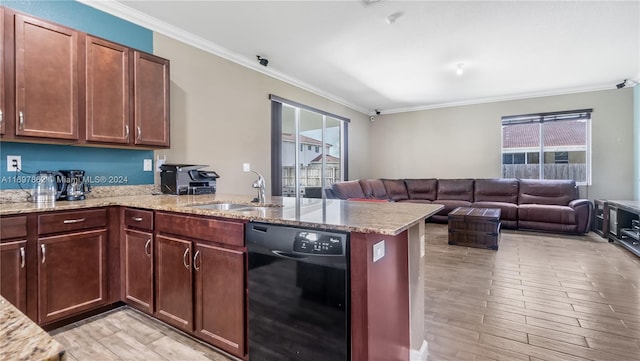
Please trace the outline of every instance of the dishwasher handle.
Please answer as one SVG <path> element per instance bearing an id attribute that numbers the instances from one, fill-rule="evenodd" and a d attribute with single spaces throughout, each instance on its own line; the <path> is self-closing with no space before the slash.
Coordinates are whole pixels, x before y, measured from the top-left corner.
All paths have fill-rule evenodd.
<path id="1" fill-rule="evenodd" d="M 290 259 L 297 260 L 301 260 L 306 259 L 309 257 L 294 254 L 277 250 L 271 250 L 271 252 L 277 256 Z"/>

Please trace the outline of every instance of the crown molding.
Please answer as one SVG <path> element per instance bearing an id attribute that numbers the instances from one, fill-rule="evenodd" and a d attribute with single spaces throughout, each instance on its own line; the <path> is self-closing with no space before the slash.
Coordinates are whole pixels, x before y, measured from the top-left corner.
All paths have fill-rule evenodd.
<path id="1" fill-rule="evenodd" d="M 551 96 L 568 95 L 572 94 L 606 90 L 615 90 L 615 87 L 610 84 L 587 87 L 565 89 L 553 91 L 536 92 L 530 93 L 525 93 L 514 95 L 483 98 L 454 102 L 447 102 L 415 107 L 401 108 L 385 110 L 380 113 L 385 114 L 391 114 L 429 110 L 452 107 L 490 103 L 537 98 Z"/>
<path id="2" fill-rule="evenodd" d="M 263 74 L 297 87 L 364 114 L 368 114 L 370 111 L 346 100 L 324 91 L 300 80 L 278 71 L 273 70 L 263 66 L 254 61 L 250 61 L 245 57 L 219 45 L 155 18 L 148 15 L 114 0 L 75 0 L 81 3 L 151 30 L 202 50 Z"/>

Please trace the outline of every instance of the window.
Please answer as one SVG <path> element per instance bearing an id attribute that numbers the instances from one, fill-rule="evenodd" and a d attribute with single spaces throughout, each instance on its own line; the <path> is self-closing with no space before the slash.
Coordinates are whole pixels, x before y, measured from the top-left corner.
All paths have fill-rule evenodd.
<path id="1" fill-rule="evenodd" d="M 335 115 L 307 106 L 271 95 L 272 125 L 271 142 L 272 146 L 271 189 L 274 196 L 299 196 L 309 198 L 321 198 L 324 194 L 322 188 L 329 184 L 347 179 L 348 154 L 347 149 L 348 129 L 349 119 Z M 294 152 L 299 146 L 300 152 Z"/>
<path id="2" fill-rule="evenodd" d="M 502 117 L 502 178 L 539 179 L 573 179 L 579 184 L 590 184 L 591 174 L 590 151 L 591 109 L 583 110 L 510 116 Z"/>

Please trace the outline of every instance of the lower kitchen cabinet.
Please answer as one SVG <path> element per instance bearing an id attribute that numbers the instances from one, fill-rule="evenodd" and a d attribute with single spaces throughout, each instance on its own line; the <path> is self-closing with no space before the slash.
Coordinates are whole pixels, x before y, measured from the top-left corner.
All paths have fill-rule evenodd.
<path id="1" fill-rule="evenodd" d="M 245 350 L 244 325 L 245 318 L 244 314 L 245 284 L 243 275 L 245 270 L 245 256 L 243 252 L 200 243 L 196 243 L 193 264 L 195 272 L 195 333 L 201 339 L 232 354 L 242 356 Z"/>
<path id="2" fill-rule="evenodd" d="M 27 295 L 26 278 L 26 240 L 12 242 L 0 243 L 0 294 L 22 312 L 26 314 L 26 299 Z"/>
<path id="3" fill-rule="evenodd" d="M 192 245 L 191 241 L 160 235 L 155 236 L 155 282 L 156 288 L 155 293 L 156 307 L 155 314 L 157 318 L 187 332 L 193 332 L 193 303 L 192 280 L 193 274 L 191 269 Z"/>
<path id="4" fill-rule="evenodd" d="M 152 241 L 153 237 L 153 233 L 127 229 L 124 232 L 124 237 L 122 241 L 122 246 L 124 249 L 123 265 L 124 281 L 124 285 L 122 285 L 124 301 L 131 306 L 149 314 L 153 314 L 153 250 L 154 246 Z"/>
<path id="5" fill-rule="evenodd" d="M 38 238 L 38 320 L 40 324 L 44 324 L 71 316 L 78 313 L 102 306 L 107 304 L 107 282 L 106 253 L 107 231 L 103 229 L 43 237 Z"/>

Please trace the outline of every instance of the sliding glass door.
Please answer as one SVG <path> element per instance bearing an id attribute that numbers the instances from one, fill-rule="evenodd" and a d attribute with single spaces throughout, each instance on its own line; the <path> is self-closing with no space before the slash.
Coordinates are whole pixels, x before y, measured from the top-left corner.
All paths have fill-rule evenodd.
<path id="1" fill-rule="evenodd" d="M 297 196 L 308 198 L 323 198 L 323 187 L 332 183 L 346 179 L 346 137 L 348 120 L 308 107 L 279 101 L 272 105 L 273 114 L 272 127 L 272 195 Z"/>

